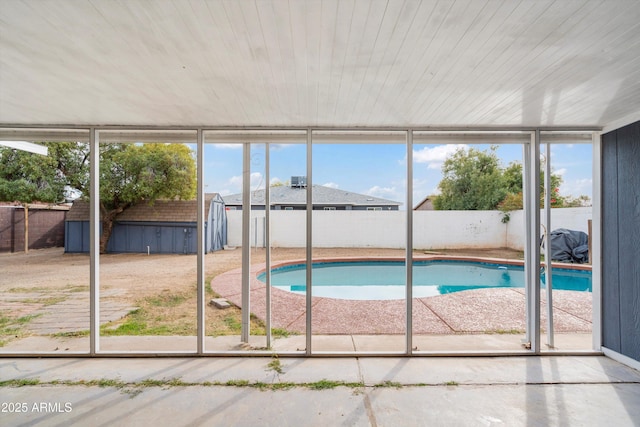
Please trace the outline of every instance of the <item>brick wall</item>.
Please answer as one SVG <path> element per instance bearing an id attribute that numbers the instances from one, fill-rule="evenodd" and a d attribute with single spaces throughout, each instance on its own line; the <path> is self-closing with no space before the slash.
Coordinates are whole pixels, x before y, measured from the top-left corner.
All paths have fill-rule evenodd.
<path id="1" fill-rule="evenodd" d="M 65 216 L 67 211 L 63 210 L 35 209 L 30 207 L 29 212 L 29 249 L 37 249 L 53 247 L 64 247 L 64 226 Z M 24 251 L 24 209 L 21 207 L 0 207 L 0 252 L 15 252 Z"/>

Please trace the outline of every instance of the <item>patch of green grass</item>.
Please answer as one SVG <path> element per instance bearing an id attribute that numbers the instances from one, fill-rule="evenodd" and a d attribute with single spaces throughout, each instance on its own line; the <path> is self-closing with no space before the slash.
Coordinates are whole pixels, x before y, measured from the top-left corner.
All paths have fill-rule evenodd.
<path id="1" fill-rule="evenodd" d="M 9 316 L 3 315 L 0 316 L 0 338 L 0 347 L 3 347 L 13 339 L 17 338 L 21 338 L 28 335 L 28 333 L 24 331 L 23 327 L 35 318 L 36 318 L 42 314 L 28 315 L 17 318 Z"/>
<path id="2" fill-rule="evenodd" d="M 313 383 L 309 383 L 305 385 L 310 389 L 315 390 L 335 389 L 336 387 L 344 385 L 344 383 L 340 381 L 332 381 L 324 379 L 321 380 Z"/>
<path id="3" fill-rule="evenodd" d="M 163 293 L 163 294 L 155 296 L 147 297 L 146 300 L 151 306 L 162 307 L 176 307 L 186 301 L 187 297 L 184 295 L 179 295 Z"/>
<path id="4" fill-rule="evenodd" d="M 180 387 L 196 385 L 195 383 L 188 383 L 183 381 L 179 378 L 172 378 L 168 379 L 159 379 L 161 380 L 153 379 L 146 379 L 136 384 L 137 386 L 142 387 Z"/>
<path id="5" fill-rule="evenodd" d="M 483 332 L 486 334 L 509 334 L 514 335 L 523 334 L 525 331 L 517 329 L 497 329 L 495 330 L 488 330 Z"/>
<path id="6" fill-rule="evenodd" d="M 44 292 L 49 292 L 53 289 L 49 288 L 43 287 L 13 287 L 15 288 L 10 288 L 6 290 L 6 292 L 11 293 L 25 293 Z"/>
<path id="7" fill-rule="evenodd" d="M 282 374 L 284 373 L 282 365 L 280 360 L 277 355 L 274 355 L 272 359 L 267 366 L 270 370 L 272 370 L 278 373 L 278 374 Z"/>
<path id="8" fill-rule="evenodd" d="M 223 318 L 223 322 L 227 327 L 229 329 L 233 332 L 236 333 L 240 333 L 242 324 L 241 323 L 240 319 L 234 313 L 230 313 L 232 314 L 229 314 Z"/>
<path id="9" fill-rule="evenodd" d="M 454 381 L 448 381 L 444 383 L 447 386 L 458 386 L 459 384 L 458 382 Z"/>
<path id="10" fill-rule="evenodd" d="M 36 378 L 26 378 L 22 379 L 16 379 L 10 380 L 0 381 L 0 387 L 15 387 L 34 386 L 40 384 L 40 380 Z"/>
<path id="11" fill-rule="evenodd" d="M 345 387 L 360 390 L 365 387 L 364 382 L 355 382 L 333 381 L 324 379 L 316 382 L 308 383 L 280 382 L 268 383 L 260 381 L 252 382 L 245 380 L 229 380 L 223 383 L 219 382 L 186 382 L 179 378 L 157 379 L 150 378 L 135 382 L 128 383 L 118 379 L 103 378 L 92 380 L 54 380 L 47 382 L 43 382 L 37 379 L 19 379 L 0 381 L 0 387 L 18 387 L 43 385 L 60 386 L 77 386 L 111 388 L 118 389 L 132 397 L 140 393 L 147 388 L 191 387 L 196 386 L 205 387 L 218 386 L 254 388 L 263 391 L 272 391 L 287 390 L 298 387 L 307 388 L 311 390 L 330 390 L 339 387 Z M 386 381 L 373 387 L 403 387 L 398 383 Z M 447 382 L 446 385 L 458 385 L 454 382 Z"/>
<path id="12" fill-rule="evenodd" d="M 42 304 L 45 306 L 50 306 L 64 301 L 68 298 L 64 296 L 55 296 L 53 297 L 37 298 L 33 298 L 25 299 L 21 301 L 22 303 L 33 304 Z"/>
<path id="13" fill-rule="evenodd" d="M 389 381 L 391 380 L 387 380 L 380 383 L 376 384 L 375 383 L 374 388 L 401 388 L 402 384 L 397 382 Z"/>
<path id="14" fill-rule="evenodd" d="M 76 286 L 70 285 L 66 287 L 65 290 L 69 292 L 89 292 L 90 288 L 89 286 Z"/>
<path id="15" fill-rule="evenodd" d="M 141 308 L 132 311 L 124 317 L 124 320 L 119 324 L 110 323 L 101 326 L 101 335 L 106 336 L 130 336 L 153 335 L 165 336 L 168 335 L 187 335 L 191 333 L 194 328 L 193 322 L 189 322 L 189 319 L 183 319 L 180 321 L 167 322 L 164 316 L 151 316 L 147 310 Z"/>
<path id="16" fill-rule="evenodd" d="M 103 388 L 111 387 L 112 388 L 124 388 L 127 384 L 124 382 L 120 380 L 114 379 L 99 379 L 97 380 L 89 381 L 84 385 L 91 386 L 97 386 Z"/>
<path id="17" fill-rule="evenodd" d="M 226 382 L 225 385 L 229 386 L 240 387 L 245 387 L 250 386 L 250 385 L 249 381 L 245 380 L 230 380 Z"/>
<path id="18" fill-rule="evenodd" d="M 108 335 L 143 335 L 143 334 L 147 327 L 147 323 L 138 319 L 132 318 L 127 320 L 121 324 L 115 329 L 111 330 L 101 330 L 101 334 Z"/>
<path id="19" fill-rule="evenodd" d="M 10 288 L 4 292 L 13 293 L 31 293 L 40 292 L 45 293 L 65 291 L 68 292 L 89 292 L 89 286 L 73 285 L 69 284 L 69 285 L 62 287 L 18 287 Z"/>
<path id="20" fill-rule="evenodd" d="M 288 382 L 279 382 L 277 383 L 272 383 L 269 388 L 269 389 L 274 391 L 279 390 L 286 390 L 294 388 L 298 386 L 296 383 Z"/>
<path id="21" fill-rule="evenodd" d="M 80 331 L 62 332 L 50 334 L 51 337 L 58 338 L 72 338 L 85 337 L 90 335 L 90 330 L 82 330 Z"/>
<path id="22" fill-rule="evenodd" d="M 211 282 L 215 276 L 216 275 L 210 275 L 205 278 L 205 293 L 211 297 L 216 298 L 220 297 L 221 296 L 212 290 L 211 286 Z"/>
<path id="23" fill-rule="evenodd" d="M 297 333 L 289 331 L 285 329 L 279 328 L 272 328 L 271 330 L 272 336 L 280 338 L 286 338 L 292 335 L 297 335 Z"/>
<path id="24" fill-rule="evenodd" d="M 21 324 L 19 325 L 24 325 L 28 323 L 32 320 L 36 318 L 41 316 L 43 314 L 37 314 L 33 315 L 29 315 L 23 316 L 17 319 L 16 318 L 16 323 Z"/>

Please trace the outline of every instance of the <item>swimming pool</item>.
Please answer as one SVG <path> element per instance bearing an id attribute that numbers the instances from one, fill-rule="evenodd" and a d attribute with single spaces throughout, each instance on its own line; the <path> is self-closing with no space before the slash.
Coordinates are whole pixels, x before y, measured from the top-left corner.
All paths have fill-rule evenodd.
<path id="1" fill-rule="evenodd" d="M 347 261 L 317 262 L 313 264 L 313 296 L 357 300 L 378 300 L 401 299 L 405 297 L 405 261 L 368 261 Z M 413 297 L 426 297 L 473 289 L 488 288 L 524 288 L 524 267 L 517 265 L 470 261 L 448 260 L 413 261 Z M 306 264 L 300 263 L 272 268 L 271 282 L 273 287 L 287 291 L 302 294 L 306 293 Z M 560 268 L 553 268 L 553 289 L 558 290 L 591 291 L 591 271 Z M 264 283 L 266 275 L 263 271 L 257 278 Z M 542 272 L 543 289 L 546 277 Z"/>

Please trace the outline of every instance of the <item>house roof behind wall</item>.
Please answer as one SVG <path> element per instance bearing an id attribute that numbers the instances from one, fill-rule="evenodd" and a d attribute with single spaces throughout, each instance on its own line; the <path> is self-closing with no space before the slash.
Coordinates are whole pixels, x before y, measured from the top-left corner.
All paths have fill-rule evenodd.
<path id="1" fill-rule="evenodd" d="M 313 205 L 320 206 L 400 206 L 402 203 L 344 190 L 318 185 L 313 185 Z M 270 204 L 277 206 L 297 206 L 306 205 L 307 192 L 305 188 L 293 188 L 289 186 L 277 186 L 270 188 Z M 265 197 L 265 191 L 264 189 L 251 192 L 251 199 L 252 205 L 264 205 Z M 238 206 L 242 205 L 242 194 L 234 194 L 223 197 L 226 206 Z"/>

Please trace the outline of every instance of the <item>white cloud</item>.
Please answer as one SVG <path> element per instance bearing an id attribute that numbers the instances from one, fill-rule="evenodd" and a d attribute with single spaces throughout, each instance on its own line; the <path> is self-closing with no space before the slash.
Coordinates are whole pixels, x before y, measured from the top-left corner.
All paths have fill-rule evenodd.
<path id="1" fill-rule="evenodd" d="M 562 176 L 562 175 L 566 174 L 567 170 L 566 168 L 562 168 L 554 171 L 552 171 L 552 176 L 553 174 Z"/>
<path id="2" fill-rule="evenodd" d="M 250 174 L 250 184 L 252 189 L 254 190 L 260 188 L 264 188 L 265 186 L 264 178 L 262 174 L 258 172 L 255 172 Z"/>
<path id="3" fill-rule="evenodd" d="M 242 184 L 242 175 L 237 175 L 239 176 L 233 176 L 227 181 L 227 185 L 228 184 L 235 187 L 240 187 Z"/>
<path id="4" fill-rule="evenodd" d="M 377 185 L 370 188 L 364 192 L 364 194 L 376 197 L 383 198 L 387 198 L 394 197 L 397 193 L 396 187 L 382 187 Z"/>
<path id="5" fill-rule="evenodd" d="M 414 150 L 413 155 L 414 162 L 419 163 L 426 163 L 429 169 L 440 169 L 448 156 L 461 149 L 466 150 L 468 149 L 468 145 L 464 144 L 448 144 L 431 147 L 426 147 L 419 150 Z"/>
<path id="6" fill-rule="evenodd" d="M 264 188 L 264 179 L 261 173 L 255 172 L 250 174 L 250 182 L 251 190 L 255 190 L 257 189 Z M 243 179 L 242 175 L 238 175 L 230 178 L 225 185 L 233 188 L 236 190 L 233 190 L 234 193 L 242 191 L 242 185 Z"/>
<path id="7" fill-rule="evenodd" d="M 327 182 L 329 183 L 322 184 L 322 186 L 336 189 L 339 188 L 339 184 L 332 182 Z"/>
<path id="8" fill-rule="evenodd" d="M 582 195 L 588 195 L 590 198 L 592 194 L 592 179 L 588 178 L 582 178 L 563 183 L 560 188 L 561 195 L 568 196 L 570 195 L 576 197 Z"/>
<path id="9" fill-rule="evenodd" d="M 242 143 L 232 144 L 234 143 L 216 143 L 211 145 L 213 146 L 213 147 L 221 149 L 242 149 L 243 145 Z"/>

